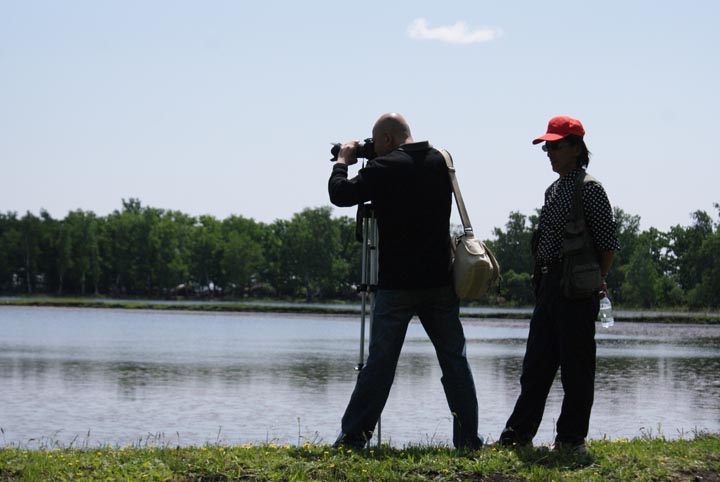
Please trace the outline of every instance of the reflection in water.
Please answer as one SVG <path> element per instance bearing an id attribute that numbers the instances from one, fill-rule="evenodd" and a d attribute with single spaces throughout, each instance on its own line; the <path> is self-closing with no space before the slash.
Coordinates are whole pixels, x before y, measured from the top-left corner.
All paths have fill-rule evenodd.
<path id="1" fill-rule="evenodd" d="M 357 374 L 359 322 L 354 318 L 316 316 L 137 312 L 117 310 L 14 308 L 0 308 L 0 422 L 7 443 L 31 446 L 30 439 L 49 435 L 66 444 L 76 436 L 91 432 L 90 443 L 127 444 L 157 432 L 182 445 L 201 444 L 219 439 L 223 443 L 333 441 Z M 599 330 L 596 398 L 591 421 L 591 438 L 635 437 L 646 430 L 672 437 L 698 429 L 720 431 L 720 327 L 618 323 L 612 330 Z M 397 371 L 396 380 L 383 415 L 383 439 L 397 445 L 428 442 L 449 444 L 451 421 L 440 381 L 441 373 L 431 345 L 418 323 L 411 324 Z M 469 357 L 478 390 L 481 435 L 495 439 L 516 402 L 528 322 L 485 320 L 465 322 Z M 550 442 L 553 437 L 553 424 L 559 413 L 562 393 L 558 377 L 550 394 L 543 423 L 535 442 Z"/>

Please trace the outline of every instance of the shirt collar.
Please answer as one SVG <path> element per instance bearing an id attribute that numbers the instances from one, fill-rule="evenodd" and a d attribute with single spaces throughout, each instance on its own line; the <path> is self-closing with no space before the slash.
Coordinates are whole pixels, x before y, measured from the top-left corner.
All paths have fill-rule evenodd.
<path id="1" fill-rule="evenodd" d="M 574 181 L 579 174 L 585 170 L 581 167 L 578 167 L 570 172 L 564 176 L 563 175 L 560 179 L 561 182 L 567 182 Z"/>
<path id="2" fill-rule="evenodd" d="M 407 152 L 414 151 L 428 150 L 431 146 L 428 141 L 421 141 L 418 142 L 403 144 L 397 148 Z"/>

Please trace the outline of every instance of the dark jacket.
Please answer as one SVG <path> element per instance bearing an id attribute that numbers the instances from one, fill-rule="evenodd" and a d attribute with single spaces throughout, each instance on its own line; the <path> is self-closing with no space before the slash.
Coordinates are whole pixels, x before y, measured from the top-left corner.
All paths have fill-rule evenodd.
<path id="1" fill-rule="evenodd" d="M 451 269 L 449 224 L 452 190 L 445 161 L 441 154 L 426 141 L 404 145 L 386 155 L 373 159 L 352 179 L 347 178 L 347 165 L 335 164 L 329 183 L 330 201 L 337 206 L 345 207 L 371 201 L 377 217 L 379 238 L 379 287 L 386 289 L 416 289 L 446 286 L 452 284 Z"/>

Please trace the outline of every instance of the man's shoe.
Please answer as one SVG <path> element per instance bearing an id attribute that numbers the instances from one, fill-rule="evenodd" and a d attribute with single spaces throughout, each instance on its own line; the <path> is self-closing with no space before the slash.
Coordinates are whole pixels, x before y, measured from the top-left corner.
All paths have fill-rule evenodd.
<path id="1" fill-rule="evenodd" d="M 552 449 L 553 452 L 557 452 L 569 454 L 588 454 L 588 449 L 586 443 L 583 441 L 579 443 L 575 443 L 563 442 L 556 441 L 553 446 Z"/>
<path id="2" fill-rule="evenodd" d="M 488 447 L 495 448 L 518 448 L 516 449 L 525 448 L 533 448 L 533 444 L 532 441 L 527 441 L 521 442 L 508 438 L 502 438 L 502 437 L 495 442 L 487 445 Z"/>
<path id="3" fill-rule="evenodd" d="M 498 446 L 506 448 L 532 448 L 533 446 L 532 439 L 528 439 L 524 437 L 519 436 L 513 429 L 509 428 L 505 428 L 501 434 L 499 440 L 495 443 L 491 445 Z"/>
<path id="4" fill-rule="evenodd" d="M 344 433 L 340 433 L 340 434 L 332 446 L 334 448 L 339 448 L 341 447 L 349 449 L 360 450 L 364 448 L 368 445 L 368 442 L 361 438 L 357 437 L 353 437 L 349 435 Z"/>
<path id="5" fill-rule="evenodd" d="M 480 450 L 484 445 L 484 439 L 481 437 L 476 437 L 472 440 L 466 441 L 458 446 L 457 445 L 457 450 L 465 450 L 469 451 Z"/>

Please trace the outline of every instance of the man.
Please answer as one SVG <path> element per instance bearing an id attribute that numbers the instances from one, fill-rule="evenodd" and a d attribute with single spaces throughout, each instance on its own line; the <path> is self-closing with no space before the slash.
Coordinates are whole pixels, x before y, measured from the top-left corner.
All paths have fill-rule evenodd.
<path id="1" fill-rule="evenodd" d="M 407 121 L 396 112 L 380 116 L 372 131 L 374 147 L 377 157 L 369 161 L 356 177 L 347 179 L 348 166 L 357 163 L 357 140 L 342 145 L 329 182 L 330 201 L 337 206 L 351 206 L 371 201 L 378 224 L 379 246 L 378 288 L 373 309 L 373 322 L 367 363 L 361 372 L 342 420 L 342 431 L 335 444 L 359 449 L 367 444 L 384 407 L 393 381 L 398 360 L 410 319 L 417 314 L 434 347 L 443 373 L 442 382 L 450 410 L 454 417 L 453 442 L 456 448 L 477 449 L 483 444 L 477 434 L 478 410 L 474 382 L 466 356 L 464 333 L 459 318 L 459 302 L 452 285 L 449 224 L 452 189 L 443 156 L 427 142 L 414 142 Z"/>
<path id="2" fill-rule="evenodd" d="M 560 115 L 550 120 L 546 134 L 534 140 L 533 145 L 545 141 L 543 148 L 559 178 L 547 189 L 533 248 L 535 260 L 536 305 L 532 316 L 521 378 L 521 393 L 500 437 L 499 444 L 507 446 L 515 445 L 530 446 L 541 422 L 547 397 L 557 371 L 560 367 L 564 397 L 558 421 L 554 449 L 581 452 L 586 452 L 585 438 L 588 432 L 590 414 L 594 396 L 595 362 L 596 358 L 595 323 L 599 307 L 599 297 L 608 295 L 605 278 L 612 263 L 614 251 L 619 248 L 612 210 L 604 189 L 597 181 L 585 179 L 585 170 L 589 163 L 590 154 L 584 141 L 585 130 L 579 120 Z M 563 247 L 566 225 L 571 209 L 577 181 L 585 180 L 581 186 L 581 204 L 585 222 L 593 241 L 589 256 L 598 260 L 597 289 L 590 290 L 591 294 L 578 299 L 566 296 L 563 290 Z"/>

